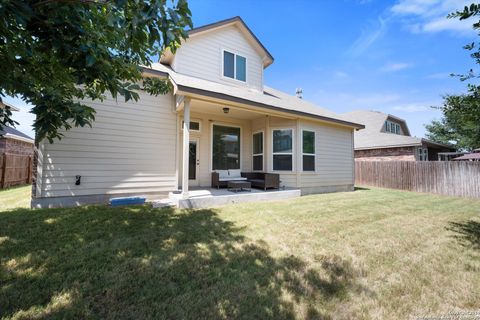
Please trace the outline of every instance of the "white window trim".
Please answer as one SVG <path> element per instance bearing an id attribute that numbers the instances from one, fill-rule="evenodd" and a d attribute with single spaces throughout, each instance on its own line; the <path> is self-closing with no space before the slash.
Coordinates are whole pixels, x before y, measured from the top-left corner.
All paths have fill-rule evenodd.
<path id="1" fill-rule="evenodd" d="M 395 122 L 388 120 L 386 120 L 384 125 L 386 134 L 387 133 L 390 133 L 400 135 L 402 134 L 401 129 L 401 125 Z M 397 134 L 397 126 L 399 130 Z"/>
<path id="2" fill-rule="evenodd" d="M 252 171 L 259 172 L 260 172 L 264 171 L 265 163 L 265 134 L 264 130 L 260 130 L 252 132 Z M 253 149 L 254 143 L 253 145 L 254 140 L 253 135 L 261 133 L 262 135 L 262 153 L 256 153 L 258 154 L 253 153 Z M 260 170 L 255 170 L 254 167 L 254 157 L 257 156 L 262 156 L 262 169 Z"/>
<path id="3" fill-rule="evenodd" d="M 245 54 L 243 54 L 235 50 L 226 49 L 222 48 L 221 51 L 221 63 L 222 69 L 221 67 L 220 74 L 221 78 L 228 81 L 232 81 L 237 83 L 244 84 L 244 85 L 248 83 L 248 59 Z M 224 53 L 226 52 L 233 54 L 234 54 L 234 76 L 233 78 L 227 77 L 224 75 Z M 245 58 L 245 81 L 236 79 L 236 57 L 237 55 L 242 57 Z"/>
<path id="4" fill-rule="evenodd" d="M 243 140 L 243 126 L 239 125 L 217 121 L 212 121 L 210 125 L 210 138 L 209 163 L 209 167 L 210 173 L 215 171 L 213 168 L 213 126 L 215 125 L 229 127 L 239 128 L 240 130 L 240 145 L 239 158 L 240 170 L 243 171 L 242 160 Z M 234 169 L 237 170 L 239 169 Z"/>
<path id="5" fill-rule="evenodd" d="M 313 130 L 306 129 L 302 129 L 301 132 L 301 143 L 302 141 L 301 147 L 302 161 L 301 165 L 302 169 L 302 172 L 310 173 L 314 173 L 317 171 L 316 164 L 316 132 Z M 303 150 L 303 132 L 310 132 L 314 134 L 314 153 L 304 153 Z M 305 156 L 305 155 L 314 157 L 314 170 L 311 170 L 305 171 L 303 167 L 303 156 Z"/>
<path id="6" fill-rule="evenodd" d="M 190 129 L 191 134 L 192 133 L 201 133 L 202 131 L 202 121 L 199 119 L 190 119 L 190 122 L 198 122 L 199 124 L 199 130 L 196 130 Z M 183 116 L 180 120 L 180 124 L 181 130 L 182 132 L 184 129 L 184 119 Z"/>
<path id="7" fill-rule="evenodd" d="M 419 147 L 417 150 L 417 156 L 419 161 L 429 161 L 428 158 L 428 148 L 423 147 Z"/>
<path id="8" fill-rule="evenodd" d="M 296 163 L 295 162 L 294 152 L 295 148 L 295 129 L 292 127 L 273 127 L 275 128 L 271 128 L 271 150 L 272 172 L 294 172 Z M 291 130 L 292 132 L 292 151 L 291 153 L 279 152 L 275 153 L 273 150 L 274 142 L 274 136 L 273 138 L 274 131 L 278 131 L 281 130 Z M 292 157 L 292 170 L 275 170 L 274 167 L 274 155 L 291 155 Z"/>

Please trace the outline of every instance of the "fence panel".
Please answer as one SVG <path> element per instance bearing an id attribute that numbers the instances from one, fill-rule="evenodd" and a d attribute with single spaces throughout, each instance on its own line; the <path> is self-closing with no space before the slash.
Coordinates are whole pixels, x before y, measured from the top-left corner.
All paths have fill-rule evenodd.
<path id="1" fill-rule="evenodd" d="M 32 156 L 26 155 L 20 155 L 4 153 L 0 155 L 0 189 L 6 188 L 19 185 L 26 184 L 30 184 L 32 181 Z"/>
<path id="2" fill-rule="evenodd" d="M 468 197 L 476 197 L 480 198 L 480 162 L 472 162 L 450 161 L 446 162 L 432 161 L 428 162 L 400 161 L 355 161 L 355 183 L 358 185 L 372 186 L 438 194 Z"/>

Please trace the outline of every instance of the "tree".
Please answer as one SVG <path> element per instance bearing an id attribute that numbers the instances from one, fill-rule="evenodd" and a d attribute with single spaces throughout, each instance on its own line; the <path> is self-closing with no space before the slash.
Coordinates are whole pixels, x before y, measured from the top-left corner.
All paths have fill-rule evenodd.
<path id="1" fill-rule="evenodd" d="M 469 86 L 469 94 L 459 95 L 453 95 L 445 96 L 443 106 L 440 108 L 443 114 L 443 118 L 439 121 L 435 120 L 430 124 L 426 125 L 427 133 L 427 138 L 437 142 L 448 144 L 454 141 L 457 148 L 461 150 L 466 150 L 470 151 L 480 147 L 480 95 L 479 88 L 475 86 Z"/>
<path id="2" fill-rule="evenodd" d="M 446 143 L 454 142 L 457 148 L 463 150 L 470 150 L 480 148 L 480 86 L 475 83 L 480 76 L 471 68 L 466 74 L 457 74 L 461 81 L 468 81 L 473 82 L 467 85 L 468 89 L 466 94 L 456 95 L 448 95 L 444 97 L 443 106 L 437 108 L 442 111 L 443 117 L 440 121 L 435 120 L 430 124 L 426 125 L 427 133 L 427 138 L 437 142 Z M 456 18 L 463 20 L 480 15 L 480 4 L 473 4 L 464 7 L 463 11 L 458 11 L 448 15 L 448 18 Z M 463 47 L 470 51 L 470 55 L 474 60 L 476 64 L 480 64 L 480 43 L 473 42 Z M 473 29 L 480 30 L 480 20 L 473 24 Z"/>
<path id="3" fill-rule="evenodd" d="M 95 110 L 81 102 L 85 99 L 103 100 L 108 93 L 115 98 L 120 96 L 127 100 L 139 100 L 139 88 L 155 95 L 167 93 L 171 88 L 166 80 L 142 77 L 142 66 L 148 66 L 167 48 L 174 52 L 187 36 L 186 27 L 192 27 L 191 14 L 186 0 L 173 0 L 169 3 L 164 0 L 0 0 L 0 99 L 6 95 L 17 96 L 34 106 L 32 112 L 37 116 L 34 125 L 37 141 L 47 138 L 51 143 L 56 138 L 62 138 L 61 129 L 67 130 L 74 126 L 91 126 L 95 118 Z M 9 109 L 0 109 L 0 127 L 14 124 Z"/>

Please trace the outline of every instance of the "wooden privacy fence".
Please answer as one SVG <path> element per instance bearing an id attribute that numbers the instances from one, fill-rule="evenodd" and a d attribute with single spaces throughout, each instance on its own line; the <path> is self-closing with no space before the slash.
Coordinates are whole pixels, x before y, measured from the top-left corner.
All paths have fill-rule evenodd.
<path id="1" fill-rule="evenodd" d="M 11 154 L 4 153 L 0 155 L 0 189 L 24 184 L 28 184 L 32 183 L 32 156 L 27 155 L 23 155 Z"/>
<path id="2" fill-rule="evenodd" d="M 420 192 L 434 193 L 438 194 L 447 195 L 469 197 L 480 197 L 480 162 L 476 162 L 450 161 L 446 162 L 434 161 L 428 162 L 400 161 L 355 161 L 355 183 L 359 185 L 374 186 Z"/>

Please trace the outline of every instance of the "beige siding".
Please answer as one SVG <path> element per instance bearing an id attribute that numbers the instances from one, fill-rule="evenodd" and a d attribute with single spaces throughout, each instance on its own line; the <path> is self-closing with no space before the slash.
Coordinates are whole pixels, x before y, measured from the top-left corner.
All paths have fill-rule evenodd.
<path id="1" fill-rule="evenodd" d="M 261 57 L 253 47 L 246 39 L 242 32 L 235 26 L 226 27 L 190 38 L 180 47 L 176 54 L 172 67 L 176 72 L 208 80 L 236 86 L 248 86 L 259 90 L 263 90 L 263 67 Z M 247 60 L 247 83 L 246 83 L 223 77 L 223 57 L 222 50 L 226 50 L 244 56 Z"/>
<path id="2" fill-rule="evenodd" d="M 155 97 L 142 93 L 139 101 L 126 103 L 109 99 L 103 102 L 94 102 L 88 103 L 98 111 L 92 128 L 74 128 L 66 132 L 63 139 L 52 144 L 45 142 L 41 143 L 42 153 L 39 157 L 39 168 L 42 179 L 37 183 L 39 196 L 46 197 L 117 194 L 165 193 L 176 189 L 176 160 L 175 156 L 176 152 L 176 115 L 173 111 L 173 102 L 172 95 L 168 95 Z M 75 186 L 75 175 L 81 175 L 81 185 Z"/>
<path id="3" fill-rule="evenodd" d="M 354 181 L 354 177 L 353 138 L 352 129 L 315 122 L 299 121 L 274 117 L 270 117 L 264 126 L 260 120 L 253 121 L 255 130 L 264 130 L 268 129 L 265 135 L 266 159 L 267 164 L 266 171 L 273 172 L 272 156 L 271 152 L 272 148 L 272 130 L 282 128 L 293 128 L 294 136 L 293 172 L 289 172 L 279 171 L 282 186 L 291 187 L 310 188 L 336 186 L 353 185 Z M 316 144 L 316 162 L 316 172 L 303 172 L 301 163 L 302 159 L 301 132 L 303 129 L 310 130 L 315 132 Z"/>
<path id="4" fill-rule="evenodd" d="M 313 123 L 301 122 L 301 129 L 312 130 L 315 132 L 316 144 L 316 171 L 311 173 L 302 172 L 301 177 L 301 187 L 308 187 L 350 185 L 354 184 L 354 170 L 353 141 L 352 130 L 336 126 L 321 125 L 317 125 Z"/>

